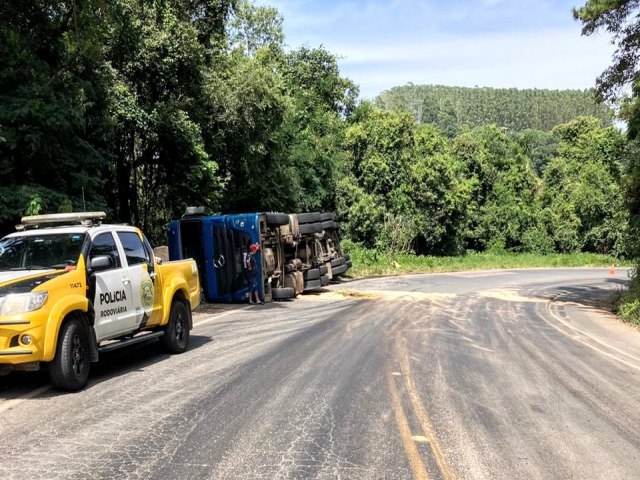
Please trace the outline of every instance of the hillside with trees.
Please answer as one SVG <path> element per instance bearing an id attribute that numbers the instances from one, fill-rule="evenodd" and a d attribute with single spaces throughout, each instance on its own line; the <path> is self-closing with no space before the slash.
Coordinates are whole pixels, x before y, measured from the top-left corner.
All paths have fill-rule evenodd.
<path id="1" fill-rule="evenodd" d="M 393 111 L 406 111 L 411 113 L 416 122 L 434 124 L 450 137 L 479 126 L 494 124 L 509 131 L 518 132 L 529 129 L 547 131 L 578 116 L 592 116 L 599 119 L 603 126 L 610 125 L 613 118 L 613 111 L 604 105 L 597 103 L 594 92 L 590 90 L 559 90 L 527 89 L 471 88 L 435 85 L 409 85 L 399 86 L 383 92 L 376 98 L 375 104 L 381 108 Z"/>

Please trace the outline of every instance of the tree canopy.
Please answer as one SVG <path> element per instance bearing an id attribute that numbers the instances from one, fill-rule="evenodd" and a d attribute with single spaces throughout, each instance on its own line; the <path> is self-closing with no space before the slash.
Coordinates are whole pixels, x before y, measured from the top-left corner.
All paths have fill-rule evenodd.
<path id="1" fill-rule="evenodd" d="M 164 242 L 166 222 L 181 215 L 187 205 L 204 205 L 211 212 L 337 210 L 346 236 L 369 247 L 432 254 L 458 254 L 470 250 L 627 252 L 628 216 L 621 197 L 629 178 L 627 168 L 638 149 L 611 126 L 611 109 L 594 104 L 592 92 L 413 86 L 397 87 L 381 94 L 374 103 L 358 101 L 358 86 L 341 74 L 336 56 L 322 47 L 286 48 L 282 17 L 275 8 L 242 0 L 113 0 L 37 0 L 0 3 L 0 231 L 8 233 L 23 214 L 105 208 L 111 220 L 137 224 L 157 243 Z M 602 26 L 611 2 L 588 2 L 603 8 L 576 13 Z M 631 8 L 636 2 L 617 2 Z"/>

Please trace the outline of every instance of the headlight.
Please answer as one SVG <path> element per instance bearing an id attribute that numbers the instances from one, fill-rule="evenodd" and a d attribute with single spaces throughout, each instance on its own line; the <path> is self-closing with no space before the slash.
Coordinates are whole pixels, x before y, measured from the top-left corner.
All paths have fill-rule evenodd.
<path id="1" fill-rule="evenodd" d="M 47 298 L 47 292 L 33 292 L 35 293 L 19 294 L 11 294 L 0 298 L 0 316 L 29 312 L 40 309 L 44 304 Z"/>

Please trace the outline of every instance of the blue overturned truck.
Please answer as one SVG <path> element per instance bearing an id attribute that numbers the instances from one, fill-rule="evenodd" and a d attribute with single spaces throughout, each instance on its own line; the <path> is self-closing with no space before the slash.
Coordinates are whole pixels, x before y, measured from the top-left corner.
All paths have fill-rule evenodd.
<path id="1" fill-rule="evenodd" d="M 259 288 L 261 297 L 266 301 L 291 299 L 304 291 L 318 290 L 345 273 L 352 264 L 348 255 L 343 255 L 340 248 L 339 227 L 334 214 L 313 212 L 297 214 L 273 213 L 249 213 L 225 215 L 207 215 L 202 207 L 189 207 L 181 219 L 170 222 L 168 229 L 169 259 L 174 260 L 192 258 L 196 261 L 205 298 L 208 302 L 223 303 L 246 302 L 249 291 L 243 268 L 243 261 L 252 243 L 260 245 L 257 260 L 258 277 L 262 279 Z"/>

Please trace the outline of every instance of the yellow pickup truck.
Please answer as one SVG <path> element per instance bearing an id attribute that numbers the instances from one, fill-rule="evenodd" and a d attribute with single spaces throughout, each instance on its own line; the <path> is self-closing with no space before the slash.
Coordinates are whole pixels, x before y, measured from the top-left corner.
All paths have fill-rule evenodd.
<path id="1" fill-rule="evenodd" d="M 164 350 L 173 353 L 181 353 L 187 350 L 192 323 L 191 312 L 199 303 L 200 289 L 196 262 L 192 260 L 166 262 L 156 259 L 149 243 L 140 230 L 130 226 L 101 224 L 105 217 L 103 211 L 23 217 L 17 231 L 0 240 L 0 373 L 16 370 L 36 370 L 46 364 L 53 386 L 63 390 L 80 390 L 88 381 L 91 362 L 97 362 L 101 353 L 157 337 Z"/>

